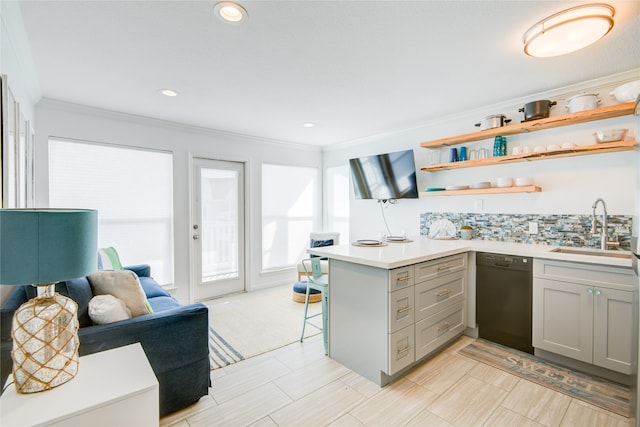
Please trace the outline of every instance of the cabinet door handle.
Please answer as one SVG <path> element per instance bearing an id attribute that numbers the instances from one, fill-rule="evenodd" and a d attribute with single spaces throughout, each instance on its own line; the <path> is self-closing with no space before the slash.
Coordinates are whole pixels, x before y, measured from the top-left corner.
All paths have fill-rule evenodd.
<path id="1" fill-rule="evenodd" d="M 448 270 L 452 267 L 448 264 L 443 265 L 439 266 L 438 265 L 437 271 L 439 272 L 443 271 Z"/>
<path id="2" fill-rule="evenodd" d="M 601 291 L 599 290 L 594 290 L 594 294 L 596 295 L 600 295 L 601 293 Z"/>
<path id="3" fill-rule="evenodd" d="M 589 294 L 593 294 L 593 289 L 589 288 L 587 288 L 586 292 Z"/>
<path id="4" fill-rule="evenodd" d="M 436 294 L 437 297 L 439 298 L 447 296 L 451 293 L 451 290 L 447 289 L 444 289 Z"/>
<path id="5" fill-rule="evenodd" d="M 405 276 L 401 277 L 397 277 L 396 279 L 396 282 L 405 282 L 410 280 L 411 278 L 411 276 Z"/>
<path id="6" fill-rule="evenodd" d="M 408 346 L 401 349 L 398 349 L 397 352 L 398 355 L 405 353 L 407 353 L 411 348 L 412 347 Z"/>
<path id="7" fill-rule="evenodd" d="M 447 330 L 452 326 L 449 322 L 445 322 L 442 326 L 438 327 L 437 330 L 439 332 Z"/>
<path id="8" fill-rule="evenodd" d="M 405 307 L 400 309 L 397 309 L 397 312 L 398 314 L 408 312 L 412 307 L 410 306 Z"/>

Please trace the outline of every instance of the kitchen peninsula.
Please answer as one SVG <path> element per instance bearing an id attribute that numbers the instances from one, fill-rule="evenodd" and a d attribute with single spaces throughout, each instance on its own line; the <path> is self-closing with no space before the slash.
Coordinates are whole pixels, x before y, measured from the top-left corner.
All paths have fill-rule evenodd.
<path id="1" fill-rule="evenodd" d="M 345 366 L 381 386 L 385 385 L 401 377 L 411 368 L 466 331 L 471 332 L 476 327 L 475 304 L 475 254 L 480 251 L 545 259 L 611 266 L 631 271 L 631 260 L 625 257 L 582 254 L 556 252 L 557 247 L 542 245 L 520 244 L 479 240 L 434 240 L 419 236 L 408 242 L 390 242 L 383 246 L 362 247 L 349 244 L 308 249 L 309 253 L 329 257 L 329 356 Z"/>

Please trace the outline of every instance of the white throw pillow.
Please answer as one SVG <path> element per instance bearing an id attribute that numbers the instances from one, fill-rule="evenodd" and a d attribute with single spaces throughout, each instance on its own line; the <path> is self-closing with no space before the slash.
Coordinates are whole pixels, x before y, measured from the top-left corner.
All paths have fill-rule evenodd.
<path id="1" fill-rule="evenodd" d="M 147 300 L 144 292 L 137 275 L 133 272 L 129 270 L 118 270 L 112 271 L 102 270 L 87 276 L 94 295 L 112 295 L 122 300 L 130 311 L 133 317 L 148 314 L 153 312 Z"/>
<path id="2" fill-rule="evenodd" d="M 97 295 L 90 300 L 88 306 L 88 313 L 94 324 L 101 325 L 132 318 L 131 312 L 126 306 L 123 301 L 111 295 Z"/>

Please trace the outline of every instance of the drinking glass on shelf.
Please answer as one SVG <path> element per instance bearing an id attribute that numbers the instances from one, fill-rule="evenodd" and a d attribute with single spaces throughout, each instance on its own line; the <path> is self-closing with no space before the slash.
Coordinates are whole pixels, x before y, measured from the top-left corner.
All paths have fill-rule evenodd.
<path id="1" fill-rule="evenodd" d="M 472 149 L 470 150 L 469 151 L 469 160 L 477 160 L 478 158 L 478 150 L 476 149 Z"/>
<path id="2" fill-rule="evenodd" d="M 438 149 L 431 149 L 429 155 L 430 153 L 430 163 L 431 165 L 440 164 L 441 162 L 441 151 Z"/>

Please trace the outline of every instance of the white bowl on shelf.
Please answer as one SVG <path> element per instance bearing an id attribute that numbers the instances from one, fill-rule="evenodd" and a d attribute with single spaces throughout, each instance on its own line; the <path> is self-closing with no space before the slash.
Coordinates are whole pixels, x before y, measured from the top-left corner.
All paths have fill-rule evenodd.
<path id="1" fill-rule="evenodd" d="M 520 187 L 533 185 L 533 178 L 531 177 L 518 177 L 516 178 L 515 179 L 515 186 Z"/>
<path id="2" fill-rule="evenodd" d="M 513 184 L 513 179 L 510 177 L 502 177 L 496 179 L 496 187 L 501 188 L 511 187 Z"/>

